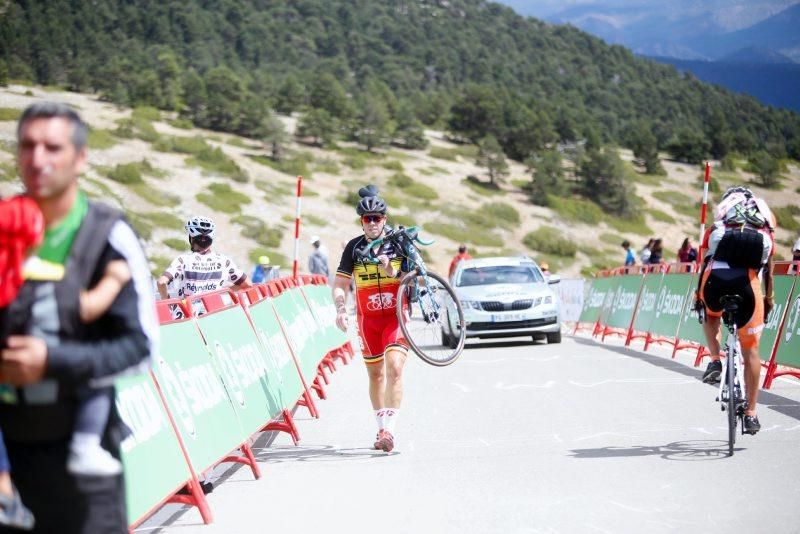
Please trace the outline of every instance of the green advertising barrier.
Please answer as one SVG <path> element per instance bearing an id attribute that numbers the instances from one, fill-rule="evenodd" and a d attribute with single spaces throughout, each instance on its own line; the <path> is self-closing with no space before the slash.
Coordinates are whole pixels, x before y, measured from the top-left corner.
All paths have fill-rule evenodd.
<path id="1" fill-rule="evenodd" d="M 776 364 L 796 368 L 800 368 L 800 283 L 795 285 L 788 303 L 788 309 L 783 330 L 778 342 L 779 343 L 775 360 Z"/>
<path id="2" fill-rule="evenodd" d="M 787 308 L 788 301 L 795 282 L 795 276 L 779 275 L 773 276 L 774 302 L 774 307 L 770 314 L 769 318 L 762 333 L 759 345 L 760 359 L 768 362 L 771 358 L 773 347 L 777 340 L 778 332 L 781 325 L 781 320 Z"/>
<path id="3" fill-rule="evenodd" d="M 770 361 L 772 349 L 776 339 L 780 325 L 780 320 L 785 310 L 787 301 L 793 285 L 794 276 L 775 275 L 774 281 L 775 307 L 762 333 L 759 348 L 762 361 Z M 679 329 L 678 336 L 682 343 L 689 342 L 702 346 L 706 346 L 706 340 L 702 325 L 699 323 L 697 314 L 693 311 L 694 301 L 694 293 L 697 287 L 699 274 L 693 274 L 687 297 L 684 306 L 682 321 Z"/>
<path id="4" fill-rule="evenodd" d="M 127 515 L 131 524 L 141 519 L 184 485 L 192 476 L 163 404 L 150 375 L 145 374 L 121 378 L 115 381 L 116 405 L 120 416 L 132 432 L 121 444 L 121 458 L 124 467 Z"/>
<path id="5" fill-rule="evenodd" d="M 608 282 L 608 286 L 604 297 L 599 318 L 599 323 L 605 326 L 610 313 L 617 289 L 621 282 L 621 276 L 613 276 L 607 278 Z"/>
<path id="6" fill-rule="evenodd" d="M 684 303 L 680 326 L 678 332 L 678 337 L 682 343 L 690 342 L 696 345 L 700 345 L 705 346 L 706 342 L 705 336 L 702 325 L 699 321 L 697 313 L 693 311 L 695 296 L 695 292 L 698 286 L 698 281 L 699 273 L 691 274 L 691 280 L 688 293 Z"/>
<path id="7" fill-rule="evenodd" d="M 153 372 L 167 402 L 167 407 L 174 418 L 195 471 L 199 473 L 206 470 L 242 443 L 246 438 L 225 387 L 220 378 L 222 371 L 212 359 L 196 325 L 192 319 L 160 326 L 160 355 L 156 357 Z"/>
<path id="8" fill-rule="evenodd" d="M 197 322 L 215 362 L 221 372 L 221 377 L 243 429 L 245 438 L 259 431 L 286 408 L 294 405 L 295 399 L 282 398 L 278 371 L 272 360 L 265 354 L 261 341 L 252 327 L 244 309 L 238 305 L 230 308 L 198 317 Z"/>
<path id="9" fill-rule="evenodd" d="M 584 299 L 584 303 L 578 323 L 595 323 L 600 319 L 607 293 L 612 284 L 612 278 L 608 277 L 596 278 L 588 280 L 586 284 L 586 294 Z"/>
<path id="10" fill-rule="evenodd" d="M 272 300 L 273 305 L 283 326 L 288 341 L 298 359 L 301 371 L 306 383 L 310 386 L 317 376 L 317 367 L 327 351 L 316 334 L 320 328 L 299 289 L 294 288 L 283 292 Z"/>
<path id="11" fill-rule="evenodd" d="M 274 390 L 282 403 L 286 404 L 287 408 L 291 409 L 304 392 L 304 388 L 290 348 L 284 335 L 270 299 L 264 299 L 250 306 L 249 311 L 257 332 L 267 353 L 267 359 L 270 364 L 270 368 L 275 370 L 272 374 L 275 378 L 274 385 L 277 386 Z"/>
<path id="12" fill-rule="evenodd" d="M 345 344 L 348 340 L 346 333 L 336 327 L 336 310 L 330 287 L 326 285 L 304 285 L 301 289 L 317 322 L 321 327 L 320 331 L 322 343 L 328 352 L 338 348 Z"/>
<path id="13" fill-rule="evenodd" d="M 623 275 L 615 277 L 617 281 L 616 287 L 611 294 L 611 302 L 604 315 L 603 323 L 608 327 L 627 330 L 630 326 L 634 315 L 643 280 L 643 275 Z"/>
<path id="14" fill-rule="evenodd" d="M 684 306 L 690 287 L 692 279 L 692 274 L 664 274 L 662 283 L 657 296 L 648 331 L 652 334 L 668 338 L 675 338 L 678 332 L 683 314 Z"/>
<path id="15" fill-rule="evenodd" d="M 645 275 L 644 278 L 634 321 L 633 328 L 634 332 L 649 332 L 650 327 L 653 319 L 658 296 L 663 280 L 663 273 L 651 273 Z"/>

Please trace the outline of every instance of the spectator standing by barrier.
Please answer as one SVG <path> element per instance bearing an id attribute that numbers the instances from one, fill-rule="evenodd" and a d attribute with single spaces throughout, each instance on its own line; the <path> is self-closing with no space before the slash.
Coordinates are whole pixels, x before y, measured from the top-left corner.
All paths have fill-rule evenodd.
<path id="1" fill-rule="evenodd" d="M 270 264 L 270 257 L 263 255 L 258 258 L 258 264 L 255 266 L 251 280 L 253 284 L 267 282 L 279 277 L 279 268 Z"/>
<path id="2" fill-rule="evenodd" d="M 642 249 L 639 253 L 640 262 L 643 265 L 650 263 L 651 249 L 655 241 L 655 238 L 650 238 L 647 243 Z"/>
<path id="3" fill-rule="evenodd" d="M 621 245 L 621 246 L 626 252 L 624 263 L 625 266 L 630 266 L 635 265 L 636 262 L 635 257 L 633 252 L 630 248 L 630 243 L 628 240 L 624 240 Z"/>
<path id="4" fill-rule="evenodd" d="M 211 219 L 200 216 L 194 216 L 188 220 L 185 226 L 192 252 L 178 256 L 157 280 L 158 290 L 163 299 L 169 299 L 167 285 L 174 280 L 177 280 L 179 287 L 178 293 L 181 298 L 192 295 L 211 292 L 229 286 L 236 286 L 239 290 L 250 286 L 247 276 L 228 256 L 210 251 L 215 234 L 215 224 Z"/>
<path id="5" fill-rule="evenodd" d="M 800 262 L 800 237 L 795 242 L 792 249 L 792 261 L 796 262 Z M 788 274 L 795 274 L 798 270 L 796 266 L 791 266 L 790 271 L 789 269 Z"/>
<path id="6" fill-rule="evenodd" d="M 682 263 L 692 262 L 696 261 L 698 257 L 698 253 L 697 249 L 691 246 L 690 238 L 686 237 L 684 240 L 680 248 L 677 253 L 678 261 Z"/>
<path id="7" fill-rule="evenodd" d="M 659 238 L 653 240 L 652 245 L 651 252 L 647 263 L 652 264 L 659 264 L 663 262 L 663 249 L 662 240 Z"/>
<path id="8" fill-rule="evenodd" d="M 465 260 L 472 259 L 471 255 L 467 251 L 467 245 L 461 244 L 458 249 L 458 254 L 455 255 L 451 261 L 449 269 L 448 278 L 452 278 L 457 266 L 460 261 Z"/>
<path id="9" fill-rule="evenodd" d="M 549 269 L 549 265 L 547 262 L 543 262 L 539 265 L 543 276 L 545 280 L 545 282 L 549 282 L 550 277 L 551 273 Z"/>
<path id="10" fill-rule="evenodd" d="M 90 385 L 99 400 L 108 402 L 108 416 L 96 443 L 111 457 L 118 458 L 120 444 L 127 431 L 112 400 L 114 376 L 147 363 L 154 349 L 157 331 L 147 263 L 135 233 L 118 211 L 89 201 L 76 181 L 86 165 L 88 128 L 75 111 L 65 105 L 45 102 L 32 105 L 23 112 L 18 125 L 18 165 L 26 193 L 41 208 L 46 228 L 43 242 L 26 268 L 24 284 L 10 306 L 3 325 L 4 334 L 0 377 L 17 388 L 0 400 L 0 420 L 16 485 L 22 498 L 36 518 L 34 533 L 127 533 L 123 473 L 87 474 L 68 467 L 72 440 L 86 413 L 80 413 L 78 399 Z M 80 310 L 81 291 L 97 286 L 112 261 L 123 260 L 133 278 L 123 283 L 110 308 L 90 323 L 81 323 Z"/>
<path id="11" fill-rule="evenodd" d="M 309 271 L 313 274 L 318 275 L 322 275 L 329 279 L 329 268 L 327 256 L 321 248 L 321 242 L 319 236 L 314 236 L 310 239 L 314 249 L 309 258 L 308 263 Z"/>

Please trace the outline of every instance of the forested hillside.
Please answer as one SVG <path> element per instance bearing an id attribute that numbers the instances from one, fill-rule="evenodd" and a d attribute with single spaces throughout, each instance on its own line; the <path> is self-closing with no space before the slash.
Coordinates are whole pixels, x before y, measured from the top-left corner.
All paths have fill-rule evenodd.
<path id="1" fill-rule="evenodd" d="M 766 150 L 774 157 L 800 157 L 800 118 L 791 112 L 769 109 L 750 99 L 704 84 L 669 67 L 638 58 L 622 47 L 609 45 L 574 28 L 525 19 L 508 8 L 482 0 L 304 0 L 143 1 L 103 0 L 88 2 L 61 0 L 33 1 L 7 0 L 0 3 L 0 80 L 23 80 L 97 93 L 120 105 L 150 105 L 178 112 L 197 126 L 261 137 L 270 134 L 269 113 L 314 109 L 300 129 L 320 144 L 340 136 L 362 141 L 369 148 L 392 141 L 412 147 L 423 142 L 420 123 L 441 126 L 469 141 L 494 137 L 507 155 L 521 161 L 557 141 L 566 142 L 594 138 L 633 147 L 645 130 L 660 150 L 674 148 L 675 155 L 686 160 Z M 685 158 L 679 147 L 694 146 L 699 153 Z"/>

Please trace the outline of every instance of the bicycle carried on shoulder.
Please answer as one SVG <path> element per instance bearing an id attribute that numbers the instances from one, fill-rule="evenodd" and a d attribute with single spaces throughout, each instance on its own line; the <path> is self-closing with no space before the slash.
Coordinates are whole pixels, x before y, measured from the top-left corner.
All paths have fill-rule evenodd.
<path id="1" fill-rule="evenodd" d="M 723 309 L 722 321 L 728 331 L 725 349 L 726 357 L 725 367 L 720 382 L 717 399 L 721 404 L 721 410 L 727 412 L 728 428 L 728 448 L 729 456 L 733 456 L 736 437 L 737 422 L 742 423 L 742 433 L 744 433 L 744 417 L 746 402 L 745 384 L 742 370 L 741 353 L 738 337 L 738 332 L 735 317 L 743 298 L 737 295 L 726 295 L 720 299 Z"/>
<path id="2" fill-rule="evenodd" d="M 402 278 L 396 296 L 398 322 L 404 337 L 415 354 L 425 362 L 435 366 L 445 366 L 453 363 L 461 354 L 465 340 L 465 321 L 461 303 L 447 280 L 437 274 L 427 270 L 425 263 L 415 243 L 428 246 L 434 242 L 422 240 L 419 236 L 419 230 L 416 226 L 391 228 L 387 226 L 387 232 L 381 237 L 372 241 L 360 253 L 362 260 L 369 263 L 378 264 L 376 253 L 384 243 L 389 242 L 395 245 L 409 261 L 409 270 Z M 456 318 L 456 328 L 452 334 L 445 334 L 445 325 L 450 315 Z"/>

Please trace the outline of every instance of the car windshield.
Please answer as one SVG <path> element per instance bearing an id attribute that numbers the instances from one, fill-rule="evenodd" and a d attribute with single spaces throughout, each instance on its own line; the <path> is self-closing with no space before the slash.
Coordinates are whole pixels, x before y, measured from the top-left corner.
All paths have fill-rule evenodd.
<path id="1" fill-rule="evenodd" d="M 531 266 L 518 265 L 516 266 L 490 266 L 470 268 L 464 269 L 460 274 L 456 283 L 457 286 L 469 286 L 499 284 L 526 284 L 531 283 L 544 282 L 543 278 L 539 271 Z"/>

